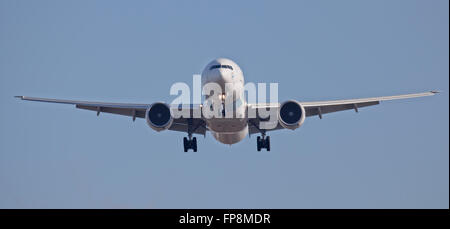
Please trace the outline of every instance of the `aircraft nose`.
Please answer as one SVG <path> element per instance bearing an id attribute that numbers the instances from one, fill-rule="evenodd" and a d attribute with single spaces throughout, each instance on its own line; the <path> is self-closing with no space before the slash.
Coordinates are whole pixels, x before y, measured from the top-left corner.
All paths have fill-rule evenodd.
<path id="1" fill-rule="evenodd" d="M 230 70 L 226 69 L 219 69 L 218 72 L 219 77 L 221 82 L 226 83 L 232 83 L 232 75 Z"/>

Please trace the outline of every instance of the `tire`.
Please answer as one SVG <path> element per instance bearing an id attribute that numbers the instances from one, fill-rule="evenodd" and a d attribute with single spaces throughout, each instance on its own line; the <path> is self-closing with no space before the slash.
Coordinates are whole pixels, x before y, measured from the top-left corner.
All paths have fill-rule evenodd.
<path id="1" fill-rule="evenodd" d="M 266 150 L 269 151 L 270 151 L 270 136 L 267 136 L 265 142 L 266 140 L 265 144 L 266 142 L 265 146 L 266 144 Z"/>
<path id="2" fill-rule="evenodd" d="M 194 152 L 197 152 L 197 141 L 195 136 L 192 141 L 192 148 Z"/>
<path id="3" fill-rule="evenodd" d="M 261 151 L 261 138 L 259 135 L 257 138 L 257 151 Z"/>
<path id="4" fill-rule="evenodd" d="M 185 136 L 183 139 L 184 152 L 187 152 L 188 150 L 187 143 L 187 139 Z"/>

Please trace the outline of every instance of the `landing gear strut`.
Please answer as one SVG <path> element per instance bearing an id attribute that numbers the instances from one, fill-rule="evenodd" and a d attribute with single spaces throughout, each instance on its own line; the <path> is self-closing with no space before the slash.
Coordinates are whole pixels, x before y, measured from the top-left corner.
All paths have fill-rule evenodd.
<path id="1" fill-rule="evenodd" d="M 184 152 L 186 152 L 190 149 L 191 149 L 195 152 L 197 152 L 197 142 L 196 137 L 192 137 L 192 134 L 189 134 L 187 139 L 187 137 L 185 137 L 183 138 Z"/>
<path id="2" fill-rule="evenodd" d="M 262 148 L 264 148 L 268 151 L 270 151 L 270 136 L 266 136 L 265 133 L 260 134 L 263 136 L 258 136 L 257 139 L 257 151 L 261 151 Z"/>

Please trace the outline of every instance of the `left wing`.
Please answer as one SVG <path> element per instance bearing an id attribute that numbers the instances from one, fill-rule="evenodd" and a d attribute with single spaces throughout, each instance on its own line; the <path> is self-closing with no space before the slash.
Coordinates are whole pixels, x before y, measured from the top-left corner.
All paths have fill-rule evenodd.
<path id="1" fill-rule="evenodd" d="M 323 114 L 335 112 L 340 111 L 354 109 L 357 113 L 359 108 L 380 104 L 379 103 L 383 101 L 412 98 L 420 97 L 429 96 L 435 95 L 439 91 L 430 91 L 428 92 L 390 96 L 377 97 L 357 99 L 339 100 L 326 101 L 308 102 L 299 102 L 305 107 L 306 117 L 317 115 L 321 118 Z"/>
<path id="2" fill-rule="evenodd" d="M 347 110 L 355 110 L 357 113 L 359 108 L 376 105 L 383 101 L 412 98 L 436 95 L 440 91 L 430 91 L 428 92 L 399 95 L 393 96 L 389 96 L 366 98 L 357 99 L 339 100 L 322 101 L 308 102 L 298 102 L 304 107 L 305 111 L 305 116 L 308 117 L 318 115 L 321 119 L 323 114 Z M 249 104 L 247 109 L 274 108 L 279 109 L 280 103 L 262 103 L 260 104 Z M 249 130 L 250 134 L 258 133 L 262 131 L 257 127 L 261 121 L 265 121 L 258 118 L 249 119 Z M 276 127 L 273 129 L 268 129 L 264 131 L 270 131 L 284 128 L 280 124 L 276 124 Z"/>

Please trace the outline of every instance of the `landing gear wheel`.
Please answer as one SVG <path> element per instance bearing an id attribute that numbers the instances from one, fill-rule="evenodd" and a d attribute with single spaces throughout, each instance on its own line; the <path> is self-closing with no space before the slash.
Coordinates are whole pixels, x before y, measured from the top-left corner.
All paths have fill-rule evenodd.
<path id="1" fill-rule="evenodd" d="M 268 151 L 270 151 L 270 138 L 268 135 L 266 138 L 265 134 L 262 134 L 262 136 L 258 136 L 257 139 L 257 151 L 262 151 L 260 150 L 264 148 Z"/>
<path id="2" fill-rule="evenodd" d="M 194 152 L 197 152 L 197 141 L 195 136 L 192 141 L 192 148 Z"/>
<path id="3" fill-rule="evenodd" d="M 185 136 L 183 139 L 184 152 L 187 152 L 189 148 L 188 145 L 188 140 Z"/>
<path id="4" fill-rule="evenodd" d="M 259 135 L 257 138 L 257 151 L 261 151 L 261 138 Z"/>
<path id="5" fill-rule="evenodd" d="M 191 149 L 195 152 L 197 152 L 197 141 L 196 137 L 193 137 L 193 139 L 190 135 L 189 138 L 185 137 L 183 139 L 184 152 L 186 152 L 190 149 Z"/>

